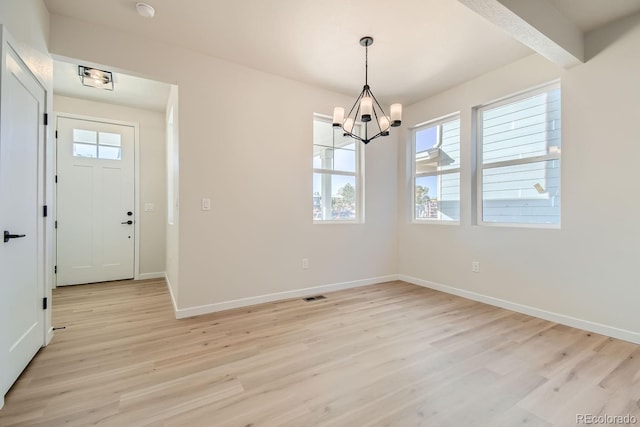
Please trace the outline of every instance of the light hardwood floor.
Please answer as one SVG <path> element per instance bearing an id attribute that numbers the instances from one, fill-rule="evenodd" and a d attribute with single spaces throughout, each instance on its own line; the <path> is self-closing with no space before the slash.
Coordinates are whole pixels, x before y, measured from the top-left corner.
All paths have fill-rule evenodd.
<path id="1" fill-rule="evenodd" d="M 574 426 L 577 414 L 632 415 L 640 421 L 640 346 L 400 282 L 393 282 L 326 294 L 328 299 L 308 302 L 296 299 L 175 321 L 164 281 L 137 282 L 125 282 L 68 287 L 54 290 L 53 325 L 67 328 L 57 331 L 51 345 L 42 349 L 6 397 L 6 407 L 0 411 L 0 426 L 208 426 L 349 426 Z"/>

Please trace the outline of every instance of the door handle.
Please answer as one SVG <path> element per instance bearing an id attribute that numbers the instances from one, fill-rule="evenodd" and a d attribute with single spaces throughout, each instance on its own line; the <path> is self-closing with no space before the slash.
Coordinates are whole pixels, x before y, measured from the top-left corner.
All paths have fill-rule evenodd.
<path id="1" fill-rule="evenodd" d="M 133 224 L 133 221 L 132 220 L 127 220 L 129 221 L 121 222 L 121 224 L 123 224 L 129 225 Z"/>
<path id="2" fill-rule="evenodd" d="M 9 231 L 5 230 L 4 230 L 4 243 L 9 242 L 10 239 L 27 237 L 26 236 L 25 234 L 11 234 Z"/>

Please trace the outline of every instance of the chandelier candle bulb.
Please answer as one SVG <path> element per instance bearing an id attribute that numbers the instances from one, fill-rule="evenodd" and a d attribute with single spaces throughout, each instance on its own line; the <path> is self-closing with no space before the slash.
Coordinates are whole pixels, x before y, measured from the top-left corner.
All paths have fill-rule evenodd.
<path id="1" fill-rule="evenodd" d="M 333 117 L 333 127 L 337 127 L 341 126 L 344 120 L 344 108 L 340 107 L 336 107 L 334 108 Z"/>
<path id="2" fill-rule="evenodd" d="M 343 130 L 348 133 L 350 133 L 352 130 L 354 126 L 354 119 L 350 117 L 346 119 L 343 125 Z"/>
<path id="3" fill-rule="evenodd" d="M 390 107 L 391 122 L 391 126 L 396 127 L 401 125 L 402 109 L 402 105 L 400 104 L 392 104 Z"/>
<path id="4" fill-rule="evenodd" d="M 371 121 L 371 117 L 373 109 L 373 101 L 371 97 L 363 97 L 361 101 L 360 107 L 361 113 L 361 118 L 362 122 L 367 122 Z"/>
<path id="5" fill-rule="evenodd" d="M 390 126 L 390 122 L 388 116 L 381 116 L 379 119 L 379 125 L 380 129 L 383 134 L 388 134 L 388 131 Z"/>

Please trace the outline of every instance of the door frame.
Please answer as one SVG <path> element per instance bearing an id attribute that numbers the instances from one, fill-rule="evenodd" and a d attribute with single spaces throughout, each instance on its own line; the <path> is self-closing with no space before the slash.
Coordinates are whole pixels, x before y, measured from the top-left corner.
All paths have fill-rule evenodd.
<path id="1" fill-rule="evenodd" d="M 39 220 L 36 228 L 37 256 L 37 286 L 42 299 L 46 298 L 49 303 L 47 308 L 40 311 L 42 326 L 42 342 L 41 347 L 47 346 L 53 337 L 53 329 L 51 325 L 51 294 L 50 285 L 52 281 L 51 270 L 51 245 L 50 241 L 52 221 L 50 221 L 51 215 L 44 215 L 45 206 L 49 205 L 47 201 L 48 191 L 50 187 L 48 166 L 52 157 L 48 147 L 51 139 L 49 122 L 45 122 L 45 117 L 50 118 L 49 112 L 50 94 L 47 85 L 24 59 L 29 56 L 24 54 L 22 47 L 11 35 L 5 25 L 0 24 L 0 80 L 5 80 L 6 60 L 7 51 L 11 50 L 33 79 L 43 89 L 43 100 L 42 111 L 43 115 L 41 119 L 39 132 L 42 132 L 42 139 L 38 141 L 37 178 L 38 187 L 37 192 L 38 207 L 42 206 L 38 216 Z M 0 96 L 0 111 L 7 107 L 8 100 Z M 4 393 L 0 397 L 0 410 L 4 405 Z M 2 132 L 0 132 L 0 143 L 3 143 L 2 138 Z M 0 91 L 3 86 L 0 82 Z M 0 359 L 1 363 L 5 359 Z"/>
<path id="2" fill-rule="evenodd" d="M 111 119 L 107 118 L 54 111 L 53 116 L 54 133 L 57 132 L 58 118 L 65 118 L 98 122 L 126 126 L 134 127 L 134 205 L 135 209 L 134 216 L 135 225 L 134 240 L 134 280 L 140 280 L 139 256 L 140 240 L 140 200 L 139 196 L 140 192 L 140 157 L 139 134 L 139 123 Z M 58 150 L 58 139 L 56 135 L 54 139 L 54 156 L 53 166 L 54 176 L 57 177 L 58 173 L 58 164 L 57 160 Z M 54 178 L 54 191 L 52 212 L 54 212 L 54 221 L 57 221 L 57 184 Z M 54 226 L 54 234 L 53 255 L 54 265 L 57 265 L 57 251 L 58 231 Z M 53 288 L 57 288 L 57 277 L 54 277 L 53 284 Z"/>

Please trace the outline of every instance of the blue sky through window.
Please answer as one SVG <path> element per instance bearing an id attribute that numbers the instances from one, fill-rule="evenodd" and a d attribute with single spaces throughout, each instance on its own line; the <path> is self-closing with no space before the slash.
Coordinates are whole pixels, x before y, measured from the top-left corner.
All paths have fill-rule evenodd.
<path id="1" fill-rule="evenodd" d="M 416 154 L 424 151 L 435 146 L 437 142 L 437 125 L 429 128 L 416 132 Z"/>

